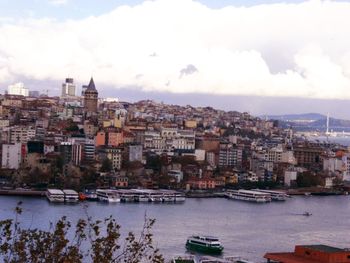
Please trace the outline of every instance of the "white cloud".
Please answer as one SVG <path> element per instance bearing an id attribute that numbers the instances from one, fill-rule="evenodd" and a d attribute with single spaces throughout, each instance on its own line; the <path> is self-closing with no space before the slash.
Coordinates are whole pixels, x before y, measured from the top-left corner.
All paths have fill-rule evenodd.
<path id="1" fill-rule="evenodd" d="M 145 2 L 135 7 L 122 6 L 100 17 L 91 17 L 77 21 L 72 20 L 61 22 L 46 19 L 38 20 L 23 20 L 16 24 L 8 23 L 0 27 L 0 34 L 5 41 L 0 41 L 0 82 L 6 82 L 20 76 L 30 79 L 41 80 L 50 79 L 60 81 L 69 75 L 86 82 L 93 73 L 97 85 L 103 83 L 117 88 L 124 86 L 139 86 L 148 91 L 193 92 L 220 94 L 260 95 L 265 96 L 287 96 L 317 98 L 350 98 L 350 38 L 345 37 L 350 35 L 350 3 L 315 0 L 299 4 L 285 4 L 263 5 L 243 8 L 231 7 L 220 9 L 211 9 L 191 0 L 157 0 Z M 189 74 L 183 74 L 180 79 L 181 70 L 185 69 L 191 64 L 196 70 Z"/>
<path id="2" fill-rule="evenodd" d="M 49 3 L 57 6 L 62 5 L 64 5 L 68 3 L 68 0 L 49 0 Z"/>

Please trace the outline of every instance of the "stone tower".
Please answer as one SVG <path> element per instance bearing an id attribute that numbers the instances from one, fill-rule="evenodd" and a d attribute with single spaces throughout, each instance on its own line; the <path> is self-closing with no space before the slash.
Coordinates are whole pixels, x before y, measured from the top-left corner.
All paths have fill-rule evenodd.
<path id="1" fill-rule="evenodd" d="M 96 89 L 93 78 L 91 78 L 90 82 L 86 89 L 84 93 L 84 104 L 85 112 L 88 113 L 97 113 L 98 92 Z"/>

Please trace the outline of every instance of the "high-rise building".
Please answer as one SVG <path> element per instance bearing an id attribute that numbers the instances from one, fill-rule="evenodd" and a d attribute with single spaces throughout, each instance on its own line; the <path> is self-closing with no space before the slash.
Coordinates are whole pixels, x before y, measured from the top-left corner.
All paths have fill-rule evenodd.
<path id="1" fill-rule="evenodd" d="M 75 87 L 76 89 L 73 78 L 66 78 L 65 81 L 66 82 L 62 84 L 62 92 L 61 96 L 64 97 L 76 96 L 75 95 Z"/>
<path id="2" fill-rule="evenodd" d="M 28 96 L 29 94 L 29 90 L 24 85 L 24 83 L 18 82 L 20 83 L 16 83 L 12 85 L 9 85 L 8 88 L 8 94 L 11 95 L 17 95 Z"/>
<path id="3" fill-rule="evenodd" d="M 92 77 L 89 83 L 89 84 L 84 93 L 84 107 L 86 112 L 89 113 L 97 113 L 98 94 L 98 92 L 96 89 L 93 78 Z"/>

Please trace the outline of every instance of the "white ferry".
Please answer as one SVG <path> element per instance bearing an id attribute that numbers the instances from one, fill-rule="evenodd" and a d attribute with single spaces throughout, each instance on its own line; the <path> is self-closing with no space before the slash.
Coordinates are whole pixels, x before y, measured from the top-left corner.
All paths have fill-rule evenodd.
<path id="1" fill-rule="evenodd" d="M 163 202 L 175 202 L 175 198 L 174 194 L 163 194 L 162 201 Z"/>
<path id="2" fill-rule="evenodd" d="M 146 194 L 142 194 L 138 195 L 138 201 L 141 202 L 149 202 L 150 200 L 149 196 Z"/>
<path id="3" fill-rule="evenodd" d="M 175 195 L 175 202 L 185 202 L 186 198 L 184 193 L 176 192 Z"/>
<path id="4" fill-rule="evenodd" d="M 254 189 L 254 191 L 270 194 L 271 195 L 271 199 L 274 201 L 286 201 L 286 200 L 289 196 L 284 192 L 280 191 L 264 190 L 258 189 Z"/>
<path id="5" fill-rule="evenodd" d="M 149 200 L 152 202 L 163 202 L 163 194 L 155 193 L 151 193 L 149 196 Z"/>
<path id="6" fill-rule="evenodd" d="M 100 201 L 112 203 L 116 203 L 121 201 L 120 197 L 114 190 L 106 189 L 97 189 L 96 192 L 98 200 Z"/>
<path id="7" fill-rule="evenodd" d="M 232 199 L 246 201 L 261 203 L 271 202 L 271 195 L 267 193 L 265 193 L 249 190 L 245 190 L 242 189 L 238 190 L 231 190 L 227 191 L 225 195 L 230 199 Z"/>
<path id="8" fill-rule="evenodd" d="M 64 201 L 67 203 L 77 203 L 79 200 L 79 195 L 76 191 L 69 189 L 65 189 L 62 191 L 64 194 Z"/>
<path id="9" fill-rule="evenodd" d="M 60 203 L 64 203 L 64 192 L 62 190 L 56 189 L 48 189 L 46 192 L 46 196 L 50 202 Z"/>

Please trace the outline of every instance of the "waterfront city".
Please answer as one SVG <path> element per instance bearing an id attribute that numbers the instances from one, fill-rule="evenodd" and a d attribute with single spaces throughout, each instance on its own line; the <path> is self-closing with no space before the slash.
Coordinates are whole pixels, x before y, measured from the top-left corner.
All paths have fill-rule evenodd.
<path id="1" fill-rule="evenodd" d="M 341 0 L 111 0 L 36 0 L 14 1 L 0 0 L 0 263 L 350 263 L 349 219 L 350 215 L 350 45 L 350 2 Z"/>

